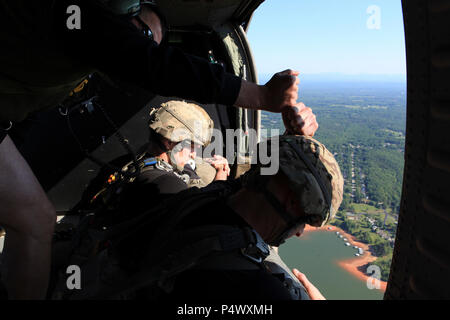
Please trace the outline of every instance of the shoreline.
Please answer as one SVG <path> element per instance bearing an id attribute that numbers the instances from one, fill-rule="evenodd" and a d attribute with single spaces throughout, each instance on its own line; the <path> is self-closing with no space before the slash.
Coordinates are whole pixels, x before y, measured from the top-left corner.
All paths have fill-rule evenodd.
<path id="1" fill-rule="evenodd" d="M 306 225 L 302 236 L 307 236 L 308 233 L 318 231 L 322 231 L 331 232 L 335 233 L 337 231 L 346 238 L 347 238 L 349 243 L 353 246 L 357 246 L 364 249 L 364 254 L 361 256 L 348 259 L 344 260 L 337 261 L 338 265 L 358 279 L 367 283 L 369 277 L 366 273 L 361 270 L 363 266 L 376 260 L 378 257 L 373 256 L 369 250 L 369 245 L 357 241 L 354 236 L 346 232 L 340 228 L 335 226 L 326 226 L 318 228 Z M 387 282 L 380 280 L 380 287 L 378 290 L 385 292 L 387 286 Z M 327 229 L 331 227 L 331 230 Z"/>

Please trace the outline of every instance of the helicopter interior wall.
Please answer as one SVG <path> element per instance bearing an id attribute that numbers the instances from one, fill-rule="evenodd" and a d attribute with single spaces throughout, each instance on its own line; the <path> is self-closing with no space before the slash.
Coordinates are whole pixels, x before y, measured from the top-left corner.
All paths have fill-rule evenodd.
<path id="1" fill-rule="evenodd" d="M 75 139 L 68 125 L 67 117 L 63 115 L 66 111 L 58 108 L 36 114 L 19 124 L 15 124 L 9 134 L 19 150 L 32 169 L 46 192 L 64 184 L 71 194 L 77 184 L 83 185 L 87 179 L 91 178 L 94 172 L 92 167 L 99 167 L 96 165 L 90 166 L 88 170 L 76 170 L 87 156 L 81 149 L 94 153 L 101 161 L 108 161 L 112 159 L 110 154 L 93 151 L 104 148 L 104 143 L 115 131 L 102 112 L 97 108 L 82 105 L 74 108 L 69 113 L 71 127 L 76 137 Z M 90 81 L 89 89 L 95 87 L 95 95 L 99 96 L 99 101 L 116 126 L 120 127 L 136 114 L 154 96 L 138 88 L 126 87 L 126 91 L 121 91 L 95 75 Z M 116 153 L 124 153 L 124 149 L 116 139 L 112 139 L 115 143 Z M 62 199 L 66 197 L 64 189 L 56 195 L 56 199 Z M 67 178 L 72 171 L 76 172 L 72 180 Z M 132 138 L 130 142 L 134 147 Z M 58 200 L 58 203 L 66 201 Z M 87 94 L 91 96 L 91 91 Z M 81 146 L 77 143 L 77 138 Z M 68 206 L 64 205 L 64 210 Z"/>
<path id="2" fill-rule="evenodd" d="M 85 158 L 78 162 L 76 166 L 55 185 L 48 191 L 48 196 L 58 211 L 65 212 L 74 206 L 80 199 L 83 191 L 87 185 L 97 174 L 100 166 Z M 148 136 L 147 124 L 149 111 L 152 106 L 156 106 L 173 99 L 168 97 L 155 96 L 148 104 L 126 122 L 124 125 L 119 128 L 120 133 L 128 140 L 133 150 L 136 151 L 147 142 Z M 91 152 L 93 156 L 106 162 L 114 159 L 127 153 L 116 137 L 113 135 L 98 147 Z M 219 111 L 223 113 L 223 109 L 216 105 L 202 105 L 213 120 L 217 129 L 224 128 L 219 124 L 223 123 L 223 119 Z M 79 151 L 78 147 L 74 145 L 75 150 Z"/>
<path id="3" fill-rule="evenodd" d="M 243 23 L 264 0 L 223 0 L 219 1 L 179 0 L 156 0 L 157 4 L 166 17 L 169 23 L 173 26 L 177 26 L 182 27 L 199 25 L 204 26 L 213 27 L 234 19 Z"/>
<path id="4" fill-rule="evenodd" d="M 73 207 L 80 199 L 83 191 L 87 185 L 97 174 L 100 166 L 88 159 L 84 158 L 47 193 L 50 199 L 58 211 L 66 211 Z M 148 141 L 148 115 L 150 106 L 158 105 L 167 100 L 167 98 L 156 96 L 119 128 L 120 133 L 126 138 L 130 145 L 135 152 Z M 105 162 L 110 161 L 120 156 L 127 154 L 127 152 L 122 145 L 116 136 L 112 135 L 103 142 L 96 149 L 91 152 L 93 156 Z"/>
<path id="5" fill-rule="evenodd" d="M 215 32 L 211 31 L 191 31 L 188 29 L 175 31 L 170 32 L 166 40 L 166 44 L 180 49 L 187 53 L 212 61 L 212 60 L 223 65 L 228 72 L 233 73 L 232 63 L 221 40 Z M 217 104 L 200 104 L 208 113 L 214 122 L 215 128 L 219 130 L 224 134 L 226 129 L 237 127 L 236 120 L 236 109 L 227 107 L 228 106 Z"/>
<path id="6" fill-rule="evenodd" d="M 82 107 L 69 113 L 71 126 L 79 143 L 75 140 L 67 122 L 67 118 L 61 114 L 60 110 L 56 109 L 34 115 L 21 124 L 15 125 L 10 135 L 21 153 L 27 161 L 58 210 L 64 211 L 71 207 L 79 197 L 85 186 L 97 173 L 99 166 L 86 158 L 85 154 L 81 149 L 86 150 L 105 163 L 126 152 L 114 134 L 115 130 L 105 119 L 104 114 L 97 109 L 89 111 L 87 107 Z M 120 131 L 127 139 L 135 150 L 145 143 L 148 136 L 147 130 L 136 130 L 136 128 L 146 128 L 148 119 L 148 110 L 151 105 L 155 106 L 170 99 L 152 95 L 140 89 L 124 84 L 117 86 L 117 82 L 112 83 L 102 76 L 93 76 L 88 87 L 94 92 L 88 92 L 88 96 L 98 95 L 101 104 Z M 218 38 L 211 33 L 184 33 L 172 44 L 189 53 L 206 58 L 210 50 L 217 55 L 217 60 L 224 61 L 224 65 L 230 64 Z M 223 130 L 235 127 L 236 109 L 220 105 L 203 105 L 205 109 L 214 121 L 216 129 Z"/>

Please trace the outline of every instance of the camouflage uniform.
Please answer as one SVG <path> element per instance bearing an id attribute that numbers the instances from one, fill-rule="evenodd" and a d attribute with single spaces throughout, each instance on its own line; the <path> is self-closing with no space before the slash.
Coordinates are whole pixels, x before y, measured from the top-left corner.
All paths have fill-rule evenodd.
<path id="1" fill-rule="evenodd" d="M 273 239 L 263 239 L 256 229 L 252 232 L 260 241 L 256 244 L 239 251 L 211 253 L 200 260 L 195 267 L 177 275 L 177 286 L 167 299 L 172 300 L 190 298 L 220 301 L 232 297 L 246 297 L 251 296 L 256 299 L 296 300 L 308 298 L 304 288 L 289 271 L 278 256 L 272 251 L 272 256 L 268 256 L 267 245 L 279 245 L 291 235 L 292 228 L 302 224 L 305 215 L 309 224 L 318 225 L 326 223 L 336 212 L 342 200 L 343 180 L 339 167 L 331 153 L 318 140 L 301 136 L 282 136 L 260 143 L 260 147 L 272 143 L 279 138 L 279 147 L 272 151 L 279 152 L 280 170 L 289 180 L 289 184 L 298 196 L 300 204 L 305 214 L 300 217 L 292 217 L 294 224 L 287 224 L 285 230 L 281 230 Z M 261 175 L 262 164 L 257 164 L 238 180 L 214 183 L 202 190 L 191 190 L 178 194 L 180 198 L 175 201 L 178 212 L 184 217 L 185 228 L 190 227 L 205 230 L 210 226 L 235 227 L 237 232 L 240 228 L 253 228 L 239 213 L 229 206 L 229 199 L 244 189 L 264 192 L 264 198 L 273 204 L 269 199 L 271 194 L 265 187 L 273 175 Z M 226 244 L 235 243 L 235 239 L 227 238 Z M 258 201 L 259 197 L 250 197 L 247 201 Z M 274 206 L 274 210 L 283 209 L 283 206 Z M 190 246 L 188 250 L 190 256 L 194 253 Z M 181 228 L 174 233 L 180 233 L 185 229 Z"/>
<path id="2" fill-rule="evenodd" d="M 228 200 L 244 188 L 259 189 L 273 176 L 260 176 L 261 165 L 256 165 L 253 169 L 243 176 L 242 180 L 218 181 L 203 189 L 191 188 L 166 199 L 157 207 L 148 197 L 152 194 L 145 189 L 139 194 L 132 194 L 143 201 L 141 209 L 136 211 L 142 213 L 141 219 L 133 220 L 135 225 L 131 228 L 127 221 L 128 239 L 113 250 L 116 255 L 98 254 L 98 259 L 102 265 L 109 265 L 108 261 L 100 259 L 110 259 L 126 267 L 128 262 L 132 261 L 131 266 L 139 265 L 144 272 L 139 275 L 144 281 L 136 281 L 134 287 L 130 287 L 130 282 L 121 275 L 119 285 L 110 278 L 92 284 L 92 289 L 85 298 L 96 298 L 95 290 L 103 294 L 103 290 L 115 292 L 136 290 L 143 286 L 150 286 L 138 292 L 136 297 L 144 299 L 154 299 L 155 293 L 163 301 L 169 301 L 191 299 L 219 301 L 231 298 L 246 299 L 250 296 L 257 300 L 275 299 L 279 300 L 304 299 L 306 295 L 304 288 L 290 275 L 276 255 L 269 258 L 268 240 L 262 238 L 244 218 L 229 205 Z M 280 138 L 280 166 L 282 171 L 289 179 L 293 189 L 297 192 L 307 215 L 313 217 L 312 222 L 323 222 L 331 217 L 337 209 L 341 201 L 343 180 L 338 166 L 333 157 L 322 144 L 311 138 L 298 136 L 286 136 Z M 327 195 L 323 195 L 323 186 L 318 186 L 316 179 L 321 179 Z M 87 265 L 86 271 L 98 272 L 98 270 Z M 123 208 L 132 212 L 127 203 L 123 203 Z M 150 233 L 155 244 L 147 242 Z M 307 158 L 306 162 L 298 153 L 298 149 Z M 94 273 L 91 278 L 105 279 Z M 67 292 L 64 278 L 61 285 Z M 155 213 L 164 219 L 154 219 Z M 140 189 L 146 186 L 137 184 L 136 188 Z M 311 173 L 311 165 L 317 173 Z M 149 277 L 153 277 L 151 282 L 147 282 Z M 122 232 L 123 228 L 116 228 Z M 143 247 L 136 247 L 144 243 Z M 114 283 L 117 288 L 109 284 Z"/>

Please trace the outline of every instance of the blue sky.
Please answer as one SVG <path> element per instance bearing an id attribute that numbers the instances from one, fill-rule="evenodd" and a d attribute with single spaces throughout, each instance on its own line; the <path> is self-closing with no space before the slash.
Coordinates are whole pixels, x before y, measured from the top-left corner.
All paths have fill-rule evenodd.
<path id="1" fill-rule="evenodd" d="M 403 21 L 401 6 L 401 0 L 266 0 L 255 13 L 248 32 L 248 36 L 256 62 L 258 74 L 271 74 L 289 68 L 297 69 L 304 74 L 333 73 L 378 75 L 383 74 L 406 74 L 406 64 Z M 367 23 L 372 15 L 367 13 L 367 9 L 375 4 L 380 10 L 380 20 L 369 20 L 375 22 L 380 21 L 380 29 L 369 29 Z"/>

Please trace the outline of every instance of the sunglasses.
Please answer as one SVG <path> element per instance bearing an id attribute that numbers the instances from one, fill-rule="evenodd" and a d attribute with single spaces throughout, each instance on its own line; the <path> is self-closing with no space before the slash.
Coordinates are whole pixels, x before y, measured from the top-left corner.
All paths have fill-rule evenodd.
<path id="1" fill-rule="evenodd" d="M 198 152 L 202 150 L 202 146 L 193 142 L 192 142 L 188 140 L 185 140 L 181 142 L 180 141 L 179 146 L 180 148 L 184 148 L 194 150 Z"/>

